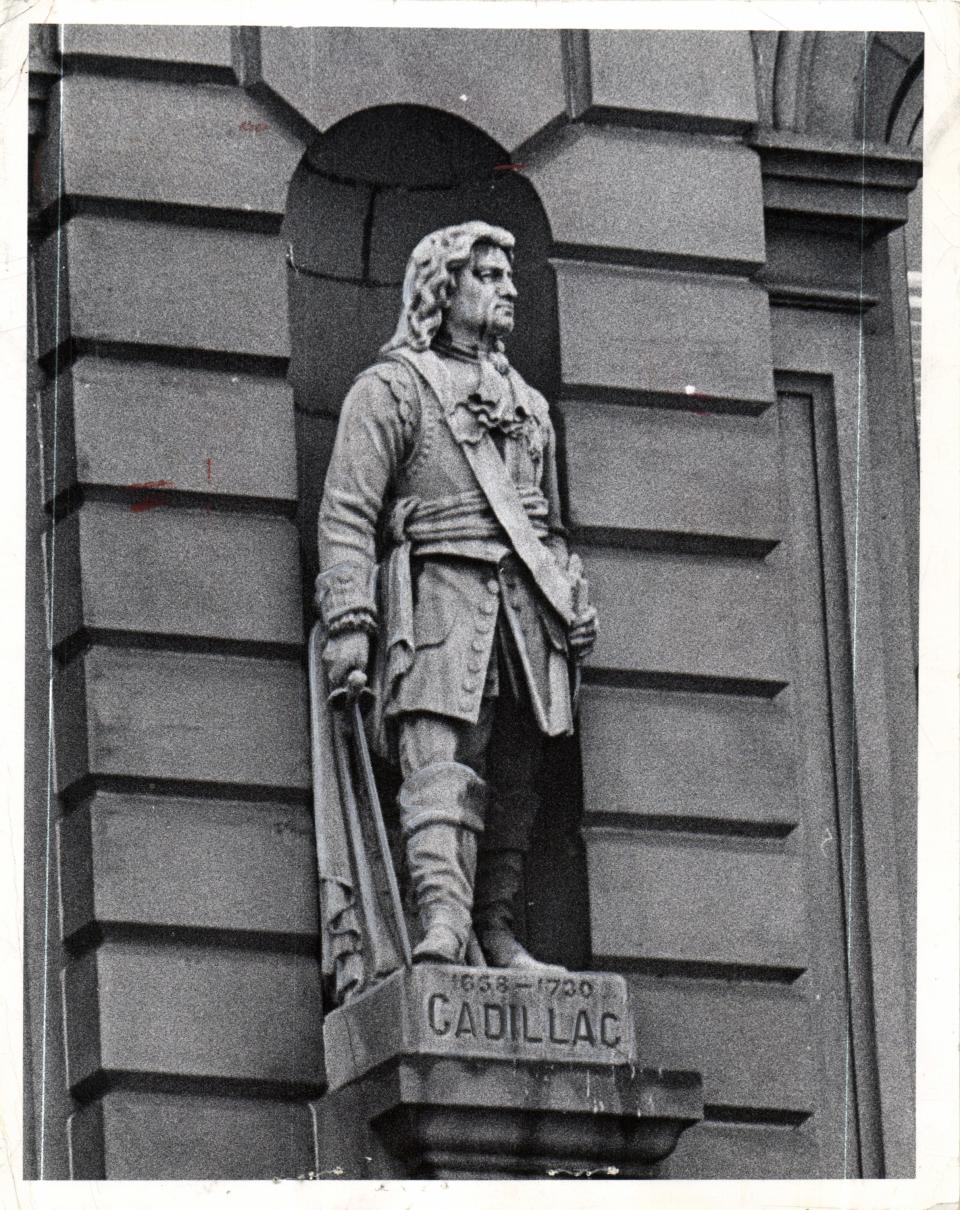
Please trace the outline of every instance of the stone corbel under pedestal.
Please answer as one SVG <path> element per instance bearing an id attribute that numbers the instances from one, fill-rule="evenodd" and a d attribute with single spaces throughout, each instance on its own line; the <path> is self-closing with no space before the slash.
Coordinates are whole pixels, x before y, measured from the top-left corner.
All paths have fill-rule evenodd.
<path id="1" fill-rule="evenodd" d="M 323 1033 L 331 1091 L 315 1105 L 318 1179 L 467 1178 L 655 1177 L 658 1163 L 673 1152 L 682 1132 L 704 1116 L 700 1073 L 651 1069 L 638 1061 L 625 983 L 621 976 L 599 973 L 485 971 L 462 967 L 423 965 L 398 973 L 327 1017 Z"/>

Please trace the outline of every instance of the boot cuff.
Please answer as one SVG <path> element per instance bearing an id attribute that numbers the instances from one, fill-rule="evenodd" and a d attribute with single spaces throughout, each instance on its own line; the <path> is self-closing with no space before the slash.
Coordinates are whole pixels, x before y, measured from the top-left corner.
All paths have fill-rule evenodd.
<path id="1" fill-rule="evenodd" d="M 483 831 L 486 802 L 488 793 L 486 782 L 467 766 L 456 762 L 434 763 L 416 771 L 404 780 L 398 798 L 403 834 L 408 835 L 430 824 L 444 823 L 467 828 L 478 833 Z"/>

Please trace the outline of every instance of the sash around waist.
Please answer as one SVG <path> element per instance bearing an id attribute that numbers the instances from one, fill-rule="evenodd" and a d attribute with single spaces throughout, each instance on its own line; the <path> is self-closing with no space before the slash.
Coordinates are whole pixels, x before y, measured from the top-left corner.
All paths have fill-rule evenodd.
<path id="1" fill-rule="evenodd" d="M 380 566 L 379 587 L 381 602 L 381 640 L 377 645 L 378 658 L 382 663 L 381 671 L 383 692 L 378 696 L 377 725 L 382 750 L 382 731 L 384 711 L 388 710 L 397 682 L 411 667 L 414 655 L 414 608 L 410 559 L 420 551 L 447 554 L 466 553 L 470 543 L 494 542 L 509 550 L 507 536 L 480 491 L 469 491 L 429 501 L 409 496 L 396 500 L 386 518 L 385 533 L 389 550 Z M 547 536 L 548 503 L 537 488 L 519 488 L 518 494 L 538 536 Z"/>
<path id="2" fill-rule="evenodd" d="M 423 543 L 470 541 L 506 538 L 503 529 L 491 510 L 482 492 L 475 490 L 429 500 L 412 497 L 403 497 L 395 501 L 386 519 L 385 536 L 391 545 L 411 544 L 414 548 Z M 548 533 L 548 503 L 538 488 L 520 488 L 518 494 L 535 531 L 542 537 Z"/>

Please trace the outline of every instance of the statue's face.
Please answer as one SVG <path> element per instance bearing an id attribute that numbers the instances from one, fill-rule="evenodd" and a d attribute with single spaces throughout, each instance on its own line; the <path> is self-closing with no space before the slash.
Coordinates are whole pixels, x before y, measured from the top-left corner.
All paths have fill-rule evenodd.
<path id="1" fill-rule="evenodd" d="M 479 245 L 473 249 L 470 262 L 458 271 L 456 286 L 445 317 L 446 325 L 451 333 L 478 339 L 483 333 L 493 337 L 501 337 L 511 332 L 514 325 L 514 300 L 517 295 L 510 261 L 503 249 L 489 245 Z"/>

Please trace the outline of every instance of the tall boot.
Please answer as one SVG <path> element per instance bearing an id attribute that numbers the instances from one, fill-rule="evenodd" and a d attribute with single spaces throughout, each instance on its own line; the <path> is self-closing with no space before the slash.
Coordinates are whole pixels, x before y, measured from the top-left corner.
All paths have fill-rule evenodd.
<path id="1" fill-rule="evenodd" d="M 481 852 L 476 883 L 474 906 L 474 926 L 479 944 L 490 966 L 524 969 L 564 969 L 536 960 L 515 938 L 514 901 L 522 881 L 524 853 L 517 849 L 485 849 Z"/>
<path id="2" fill-rule="evenodd" d="M 413 952 L 415 962 L 462 962 L 470 927 L 479 834 L 483 826 L 483 804 L 487 785 L 467 766 L 451 762 L 430 765 L 418 770 L 404 780 L 398 799 L 407 861 L 424 936 Z"/>

